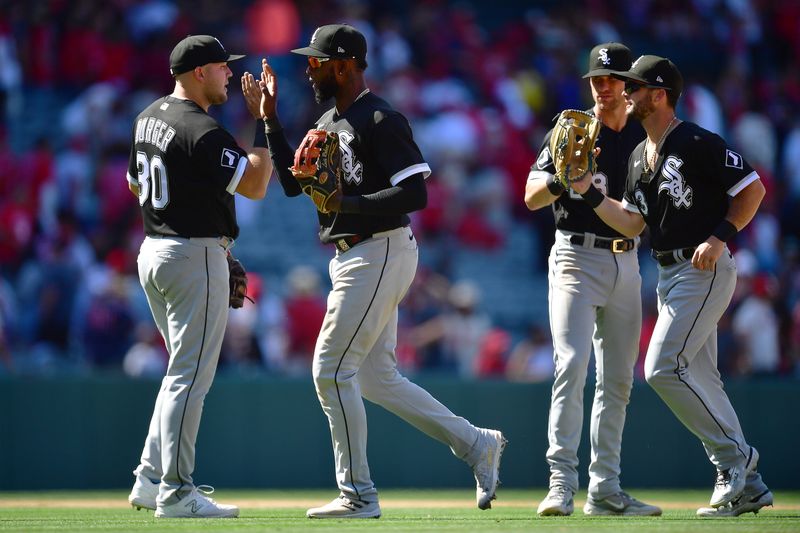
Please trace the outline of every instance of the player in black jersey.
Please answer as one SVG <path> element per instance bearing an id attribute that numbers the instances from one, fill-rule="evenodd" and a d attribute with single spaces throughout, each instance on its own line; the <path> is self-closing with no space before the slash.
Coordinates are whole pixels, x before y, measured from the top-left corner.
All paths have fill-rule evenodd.
<path id="1" fill-rule="evenodd" d="M 372 482 L 366 456 L 367 424 L 362 397 L 377 403 L 448 446 L 473 468 L 477 483 L 477 504 L 482 510 L 490 507 L 497 486 L 500 457 L 506 440 L 499 431 L 478 428 L 454 414 L 424 390 L 399 374 L 395 354 L 397 335 L 398 306 L 414 278 L 418 260 L 417 243 L 409 227 L 408 213 L 425 207 L 427 200 L 425 179 L 431 172 L 414 141 L 407 119 L 367 88 L 364 76 L 367 49 L 365 37 L 351 26 L 336 24 L 317 28 L 308 47 L 292 51 L 308 57 L 306 71 L 318 102 L 335 99 L 335 106 L 318 119 L 314 127 L 337 133 L 339 138 L 343 171 L 342 192 L 327 203 L 330 213 L 318 212 L 321 242 L 334 244 L 337 252 L 328 266 L 333 287 L 328 297 L 328 308 L 317 343 L 313 363 L 313 376 L 319 400 L 329 420 L 334 449 L 337 482 L 341 495 L 325 506 L 308 510 L 309 518 L 364 518 L 381 516 L 377 490 Z M 270 91 L 271 107 L 266 114 L 270 154 L 286 195 L 300 196 L 302 190 L 288 168 L 293 164 L 293 152 L 286 140 L 276 114 L 276 91 Z M 268 80 L 274 82 L 274 74 L 267 64 Z"/>
<path id="2" fill-rule="evenodd" d="M 645 360 L 645 378 L 685 426 L 701 440 L 709 458 L 718 471 L 709 507 L 697 510 L 700 516 L 737 516 L 772 504 L 773 496 L 756 470 L 759 453 L 746 442 L 737 416 L 724 390 L 717 367 L 717 324 L 731 300 L 736 280 L 736 264 L 725 244 L 753 218 L 766 191 L 758 175 L 746 161 L 719 136 L 676 117 L 675 108 L 683 87 L 682 75 L 670 60 L 646 54 L 635 61 L 628 72 L 623 74 L 628 113 L 643 124 L 648 136 L 630 155 L 627 184 L 622 202 L 606 197 L 586 177 L 574 186 L 604 221 L 627 236 L 636 236 L 648 225 L 655 257 L 659 265 L 658 296 L 659 314 Z"/>
<path id="3" fill-rule="evenodd" d="M 591 457 L 587 503 L 583 512 L 592 515 L 660 515 L 662 510 L 631 497 L 620 488 L 620 458 L 622 434 L 638 351 L 641 322 L 641 280 L 637 255 L 638 238 L 630 240 L 604 223 L 578 194 L 554 181 L 555 169 L 550 150 L 551 131 L 546 134 L 538 157 L 531 169 L 526 187 L 525 203 L 532 211 L 551 204 L 556 220 L 556 240 L 549 258 L 549 312 L 556 364 L 549 419 L 547 460 L 551 471 L 549 492 L 537 508 L 541 516 L 571 515 L 574 509 L 573 497 L 578 489 L 577 455 L 583 422 L 583 394 L 592 348 L 597 362 L 595 393 L 591 416 Z M 629 70 L 632 59 L 630 50 L 621 43 L 598 44 L 590 51 L 588 77 L 595 104 L 590 111 L 603 123 L 595 145 L 602 147 L 593 179 L 594 185 L 614 199 L 621 199 L 625 188 L 628 156 L 646 135 L 639 122 L 627 119 L 623 94 L 624 83 L 611 75 Z"/>
<path id="4" fill-rule="evenodd" d="M 155 321 L 171 357 L 159 392 L 129 502 L 136 507 L 155 509 L 155 517 L 238 517 L 238 507 L 219 504 L 199 492 L 192 479 L 195 460 L 195 444 L 205 397 L 213 381 L 228 316 L 229 292 L 227 254 L 239 232 L 234 203 L 235 192 L 254 199 L 263 198 L 272 169 L 265 142 L 248 152 L 238 146 L 234 138 L 207 113 L 210 106 L 225 103 L 231 71 L 227 63 L 245 56 L 229 54 L 218 40 L 208 35 L 193 35 L 177 43 L 170 56 L 170 68 L 176 82 L 173 94 L 157 99 L 138 116 L 134 124 L 127 180 L 141 207 L 146 235 L 138 259 L 139 277 Z M 248 110 L 257 120 L 262 118 L 262 89 L 251 74 L 245 73 L 240 81 Z M 262 71 L 260 83 L 265 86 L 265 75 Z"/>

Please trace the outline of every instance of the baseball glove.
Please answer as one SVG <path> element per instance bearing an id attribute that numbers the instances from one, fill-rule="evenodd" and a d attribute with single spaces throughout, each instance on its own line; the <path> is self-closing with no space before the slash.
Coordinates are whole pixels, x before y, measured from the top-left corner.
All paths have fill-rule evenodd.
<path id="1" fill-rule="evenodd" d="M 236 259 L 228 252 L 227 257 L 229 272 L 229 307 L 236 309 L 243 307 L 245 297 L 253 304 L 253 300 L 247 296 L 247 274 L 241 262 Z"/>
<path id="2" fill-rule="evenodd" d="M 556 171 L 555 179 L 568 189 L 572 182 L 580 180 L 588 172 L 594 172 L 595 164 L 593 151 L 596 139 L 599 133 L 601 124 L 597 118 L 583 111 L 569 109 L 561 112 L 557 119 L 551 135 L 550 144 L 550 149 Z"/>
<path id="3" fill-rule="evenodd" d="M 308 132 L 295 153 L 294 164 L 290 170 L 300 185 L 304 193 L 310 197 L 319 211 L 323 213 L 329 213 L 328 205 L 329 201 L 337 192 L 341 175 L 341 154 L 339 148 L 339 139 L 337 134 L 323 130 L 312 129 Z"/>

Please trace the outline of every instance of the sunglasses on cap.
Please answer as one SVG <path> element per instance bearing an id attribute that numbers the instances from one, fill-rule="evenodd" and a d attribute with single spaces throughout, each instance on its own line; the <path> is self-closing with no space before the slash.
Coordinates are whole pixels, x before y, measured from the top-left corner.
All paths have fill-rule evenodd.
<path id="1" fill-rule="evenodd" d="M 659 89 L 663 89 L 667 91 L 671 90 L 671 88 L 652 85 L 644 84 L 632 81 L 626 81 L 624 87 L 624 91 L 629 95 L 630 95 L 643 88 Z"/>

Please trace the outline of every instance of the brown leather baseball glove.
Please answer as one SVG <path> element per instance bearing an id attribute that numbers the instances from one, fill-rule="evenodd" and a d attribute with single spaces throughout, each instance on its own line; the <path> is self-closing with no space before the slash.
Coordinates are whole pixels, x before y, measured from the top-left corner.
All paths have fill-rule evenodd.
<path id="1" fill-rule="evenodd" d="M 227 259 L 229 271 L 229 307 L 236 309 L 243 307 L 245 297 L 253 303 L 253 300 L 247 296 L 247 275 L 242 263 L 232 256 L 229 251 L 227 255 Z"/>
<path id="2" fill-rule="evenodd" d="M 329 213 L 328 205 L 329 201 L 337 192 L 341 175 L 341 154 L 339 150 L 339 139 L 336 133 L 313 129 L 308 132 L 295 153 L 294 165 L 290 169 L 305 194 L 310 196 L 318 210 L 323 213 Z"/>
<path id="3" fill-rule="evenodd" d="M 557 119 L 550 138 L 550 149 L 556 171 L 555 177 L 565 188 L 569 188 L 571 182 L 579 180 L 588 172 L 594 172 L 595 164 L 593 150 L 601 125 L 600 121 L 595 117 L 583 111 L 569 109 L 561 112 Z"/>

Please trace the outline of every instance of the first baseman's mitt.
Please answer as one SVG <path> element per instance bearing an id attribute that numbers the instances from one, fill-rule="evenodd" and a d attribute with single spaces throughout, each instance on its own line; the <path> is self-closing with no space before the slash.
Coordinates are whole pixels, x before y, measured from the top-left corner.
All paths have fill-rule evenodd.
<path id="1" fill-rule="evenodd" d="M 300 185 L 304 193 L 310 196 L 319 211 L 323 213 L 329 213 L 328 202 L 337 192 L 341 175 L 341 156 L 339 148 L 339 139 L 337 134 L 323 130 L 311 129 L 306 135 L 295 154 L 294 164 L 290 170 Z"/>
<path id="2" fill-rule="evenodd" d="M 583 111 L 569 109 L 561 112 L 557 119 L 551 135 L 550 144 L 550 149 L 556 171 L 555 179 L 567 189 L 572 182 L 580 180 L 587 172 L 594 172 L 595 164 L 593 151 L 595 142 L 600 130 L 601 124 L 597 118 Z"/>
<path id="3" fill-rule="evenodd" d="M 247 296 L 247 274 L 241 262 L 236 259 L 228 252 L 227 257 L 229 272 L 229 307 L 236 309 L 243 307 L 245 297 L 252 302 L 254 301 Z"/>

